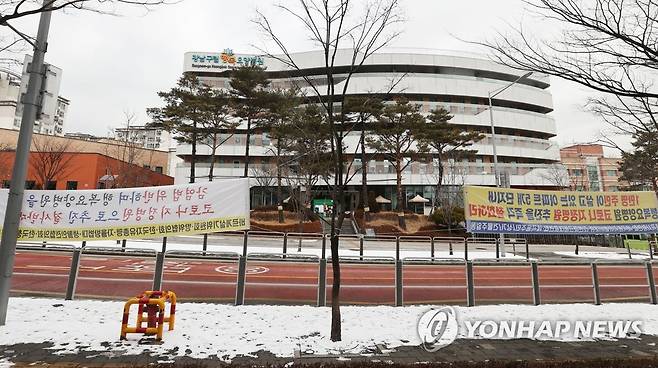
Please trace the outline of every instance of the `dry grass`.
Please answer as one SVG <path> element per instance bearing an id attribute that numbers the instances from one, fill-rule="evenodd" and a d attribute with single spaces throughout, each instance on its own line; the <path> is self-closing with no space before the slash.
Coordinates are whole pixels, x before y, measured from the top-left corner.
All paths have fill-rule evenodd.
<path id="1" fill-rule="evenodd" d="M 293 212 L 284 211 L 284 220 L 283 224 L 278 221 L 278 211 L 275 210 L 271 211 L 257 211 L 251 213 L 251 221 L 252 230 L 258 230 L 284 232 L 294 232 L 317 233 L 322 233 L 322 227 L 319 220 L 313 221 L 304 221 L 300 227 L 298 214 Z"/>
<path id="2" fill-rule="evenodd" d="M 412 234 L 436 226 L 427 216 L 414 214 L 405 214 L 406 230 L 402 230 L 398 225 L 398 217 L 396 212 L 380 212 L 371 214 L 371 221 L 366 222 L 366 228 L 373 228 L 377 233 L 381 233 L 376 229 L 395 229 L 395 232 L 406 234 Z"/>

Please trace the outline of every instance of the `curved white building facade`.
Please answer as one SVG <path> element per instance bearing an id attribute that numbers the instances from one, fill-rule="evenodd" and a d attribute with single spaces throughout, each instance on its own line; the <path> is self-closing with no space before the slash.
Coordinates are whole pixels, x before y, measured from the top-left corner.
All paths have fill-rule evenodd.
<path id="1" fill-rule="evenodd" d="M 493 156 L 488 105 L 488 94 L 507 86 L 523 73 L 479 57 L 467 55 L 425 54 L 383 52 L 371 56 L 351 79 L 348 89 L 349 95 L 386 94 L 391 88 L 391 83 L 398 82 L 388 97 L 403 96 L 421 107 L 421 112 L 426 113 L 438 106 L 444 107 L 454 116 L 450 123 L 483 132 L 487 136 L 472 147 L 478 154 L 470 160 L 449 164 L 452 168 L 443 179 L 446 184 L 494 185 Z M 493 99 L 499 167 L 508 173 L 511 186 L 525 188 L 555 187 L 552 177 L 553 164 L 560 160 L 559 148 L 549 140 L 556 135 L 556 124 L 550 113 L 553 109 L 548 76 L 533 74 L 503 92 Z M 292 70 L 275 59 L 249 55 L 237 55 L 230 52 L 222 53 L 186 52 L 184 72 L 196 74 L 203 82 L 218 88 L 228 88 L 230 69 L 246 63 L 259 65 L 265 68 L 274 87 L 288 88 L 294 84 L 301 87 L 307 86 L 301 75 L 312 78 L 317 85 L 323 85 L 323 57 L 320 51 L 297 53 L 292 56 L 301 70 Z M 244 170 L 245 134 L 242 130 L 219 149 L 215 158 L 215 175 L 219 177 L 240 177 Z M 437 180 L 433 162 L 414 162 L 404 175 L 404 185 L 409 196 L 420 194 L 427 198 L 433 196 L 433 186 Z M 395 174 L 387 162 L 374 159 L 367 163 L 369 186 L 379 194 L 394 200 Z M 251 165 L 267 165 L 271 144 L 266 132 L 254 132 L 250 147 Z M 187 182 L 189 178 L 189 157 L 191 150 L 190 145 L 180 145 L 176 154 L 185 160 L 176 168 L 176 182 Z M 346 50 L 338 54 L 335 71 L 337 86 L 342 89 L 352 51 Z M 201 180 L 208 174 L 208 158 L 197 164 L 197 177 Z M 347 141 L 349 153 L 357 147 L 359 132 L 353 132 Z M 251 199 L 260 204 L 272 204 L 275 200 L 261 197 Z M 203 146 L 197 146 L 198 154 L 209 156 L 210 150 Z M 360 175 L 355 175 L 350 185 L 360 186 Z M 353 167 L 358 170 L 362 164 L 358 162 Z M 263 185 L 254 181 L 253 186 Z"/>

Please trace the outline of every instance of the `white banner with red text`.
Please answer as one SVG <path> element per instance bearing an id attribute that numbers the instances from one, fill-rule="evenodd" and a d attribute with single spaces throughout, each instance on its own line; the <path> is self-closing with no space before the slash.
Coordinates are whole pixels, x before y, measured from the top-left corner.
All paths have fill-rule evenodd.
<path id="1" fill-rule="evenodd" d="M 159 237 L 243 230 L 249 229 L 249 188 L 248 179 L 232 179 L 204 183 L 168 186 L 98 190 L 25 190 L 20 222 L 18 240 L 114 240 L 140 238 L 155 238 Z M 0 190 L 0 219 L 4 219 L 9 190 Z"/>

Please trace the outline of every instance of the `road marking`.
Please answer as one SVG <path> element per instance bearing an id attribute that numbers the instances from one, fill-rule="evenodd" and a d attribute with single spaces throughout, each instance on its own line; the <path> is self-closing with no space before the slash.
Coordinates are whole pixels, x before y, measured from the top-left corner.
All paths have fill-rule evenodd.
<path id="1" fill-rule="evenodd" d="M 69 270 L 71 268 L 68 266 L 61 266 L 39 265 L 27 265 L 26 268 L 47 269 Z M 80 269 L 92 270 L 95 271 L 100 270 L 105 268 L 105 266 L 81 266 Z"/>
<path id="2" fill-rule="evenodd" d="M 226 265 L 215 268 L 215 271 L 220 273 L 233 275 L 238 274 L 239 269 L 239 265 Z M 246 274 L 249 275 L 266 273 L 270 271 L 268 268 L 260 266 L 252 266 L 246 268 Z"/>

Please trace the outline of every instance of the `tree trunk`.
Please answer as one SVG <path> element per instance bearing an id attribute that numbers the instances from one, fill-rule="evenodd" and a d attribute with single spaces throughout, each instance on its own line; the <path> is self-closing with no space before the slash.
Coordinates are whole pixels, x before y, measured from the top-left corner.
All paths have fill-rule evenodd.
<path id="1" fill-rule="evenodd" d="M 277 139 L 277 157 L 276 161 L 277 167 L 276 166 L 277 174 L 277 201 L 278 219 L 279 223 L 284 223 L 283 203 L 282 183 L 281 167 L 280 163 L 281 151 L 281 145 Z"/>
<path id="2" fill-rule="evenodd" d="M 368 195 L 367 178 L 368 164 L 366 160 L 365 133 L 365 124 L 362 124 L 362 127 L 360 141 L 361 146 L 362 178 L 362 192 L 363 214 L 363 231 L 365 235 L 365 227 L 366 222 L 370 220 L 369 196 Z"/>
<path id="3" fill-rule="evenodd" d="M 334 207 L 332 212 L 331 233 L 331 250 L 333 278 L 332 287 L 332 309 L 331 334 L 331 341 L 341 341 L 342 337 L 340 303 L 340 295 L 341 277 L 340 268 L 339 245 L 340 240 L 338 236 L 341 228 L 345 210 L 344 206 L 345 202 L 343 183 L 343 174 L 344 168 L 343 164 L 342 141 L 342 137 L 334 132 L 335 146 L 335 158 L 336 171 L 334 181 L 335 185 L 334 192 Z M 333 127 L 333 117 L 330 113 L 328 120 Z M 339 221 L 335 221 L 338 213 L 340 213 Z M 329 111 L 334 111 L 331 106 Z"/>
<path id="4" fill-rule="evenodd" d="M 331 243 L 332 271 L 333 278 L 332 287 L 332 308 L 331 341 L 341 341 L 342 338 L 341 327 L 340 296 L 341 276 L 339 252 L 339 230 L 342 226 L 345 215 L 345 210 L 341 204 L 344 203 L 344 192 L 341 186 L 337 191 L 337 199 L 334 203 L 334 209 L 332 213 L 332 230 L 330 245 Z M 339 212 L 340 216 L 338 217 Z"/>
<path id="5" fill-rule="evenodd" d="M 436 210 L 438 208 L 440 195 L 440 191 L 442 186 L 442 183 L 444 172 L 443 162 L 439 155 L 438 162 L 438 171 L 439 169 L 437 183 L 435 190 L 435 195 L 433 207 L 432 211 Z"/>
<path id="6" fill-rule="evenodd" d="M 398 221 L 401 229 L 406 229 L 406 223 L 404 215 L 405 206 L 404 201 L 404 195 L 402 189 L 402 163 L 400 158 L 396 158 L 396 177 L 397 199 Z"/>
<path id="7" fill-rule="evenodd" d="M 251 126 L 251 119 L 250 116 L 247 120 L 246 140 L 245 153 L 245 158 L 244 177 L 246 178 L 248 177 L 248 173 L 250 160 L 250 148 Z"/>
<path id="8" fill-rule="evenodd" d="M 300 185 L 299 197 L 298 214 L 298 233 L 302 233 L 303 231 L 303 225 L 305 214 L 305 198 L 302 196 L 301 187 Z M 298 252 L 301 252 L 302 248 L 302 239 L 300 235 L 298 246 Z"/>
<path id="9" fill-rule="evenodd" d="M 215 161 L 214 159 L 217 148 L 217 136 L 215 133 L 213 136 L 213 143 L 211 155 L 211 159 L 208 178 L 210 182 L 212 182 L 214 177 L 214 169 Z"/>
<path id="10" fill-rule="evenodd" d="M 332 309 L 331 331 L 331 341 L 340 341 L 342 337 L 341 334 L 341 323 L 340 300 L 340 293 L 341 279 L 339 257 L 338 253 L 339 245 L 338 233 L 334 232 L 331 235 L 330 248 L 331 246 L 332 270 L 332 302 L 331 307 Z M 335 217 L 335 213 L 331 216 Z"/>
<path id="11" fill-rule="evenodd" d="M 192 142 L 191 141 L 192 148 L 190 166 L 190 183 L 195 183 L 195 176 L 196 156 L 196 149 L 197 131 L 196 133 L 197 127 L 197 123 L 195 122 L 193 123 Z"/>

